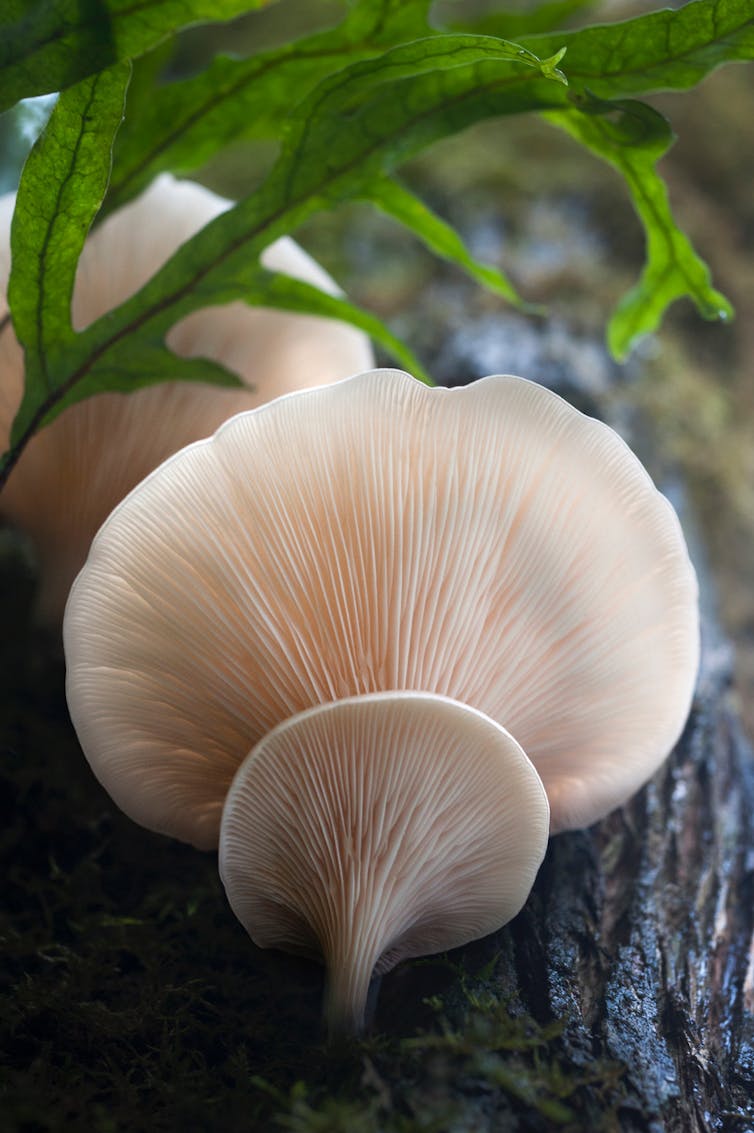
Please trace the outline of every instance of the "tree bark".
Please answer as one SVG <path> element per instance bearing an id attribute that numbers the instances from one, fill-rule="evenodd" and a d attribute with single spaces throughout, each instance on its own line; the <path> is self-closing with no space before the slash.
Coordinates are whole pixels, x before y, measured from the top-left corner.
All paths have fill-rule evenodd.
<path id="1" fill-rule="evenodd" d="M 527 910 L 513 933 L 519 994 L 537 1015 L 569 1020 L 563 1039 L 576 1065 L 583 1061 L 585 1052 L 622 1061 L 635 1110 L 625 1129 L 689 1132 L 754 1129 L 754 1001 L 752 935 L 754 928 L 754 764 L 729 701 L 730 656 L 707 619 L 703 669 L 691 716 L 674 754 L 653 781 L 625 807 L 586 832 L 555 838 Z"/>

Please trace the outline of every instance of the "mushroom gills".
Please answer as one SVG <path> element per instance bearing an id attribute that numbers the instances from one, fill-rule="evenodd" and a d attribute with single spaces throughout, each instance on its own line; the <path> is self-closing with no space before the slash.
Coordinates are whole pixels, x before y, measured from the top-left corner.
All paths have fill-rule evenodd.
<path id="1" fill-rule="evenodd" d="M 494 931 L 515 916 L 525 902 L 546 850 L 550 810 L 543 784 L 528 757 L 509 733 L 480 711 L 441 695 L 403 691 L 366 694 L 313 707 L 281 723 L 256 745 L 237 770 L 225 803 L 220 834 L 220 871 L 230 905 L 256 944 L 318 957 L 326 963 L 325 1020 L 330 1037 L 362 1031 L 370 980 L 404 959 L 456 947 Z"/>

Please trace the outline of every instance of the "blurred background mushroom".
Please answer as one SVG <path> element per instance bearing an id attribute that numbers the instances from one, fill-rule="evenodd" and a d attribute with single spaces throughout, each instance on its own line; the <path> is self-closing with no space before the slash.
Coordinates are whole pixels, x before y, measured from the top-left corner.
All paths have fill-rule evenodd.
<path id="1" fill-rule="evenodd" d="M 137 487 L 106 521 L 71 592 L 64 625 L 69 709 L 83 749 L 99 779 L 126 813 L 146 826 L 209 849 L 216 845 L 230 782 L 251 749 L 281 723 L 317 706 L 365 694 L 400 690 L 440 694 L 482 711 L 510 733 L 535 765 L 549 796 L 553 832 L 589 824 L 628 798 L 666 758 L 686 721 L 695 682 L 699 650 L 696 577 L 673 509 L 617 434 L 538 385 L 515 377 L 490 377 L 463 389 L 429 389 L 398 371 L 381 370 L 284 398 L 227 422 L 212 438 L 179 452 Z"/>
<path id="2" fill-rule="evenodd" d="M 208 434 L 231 415 L 294 389 L 322 384 L 368 368 L 374 363 L 370 343 L 361 332 L 338 321 L 233 303 L 192 313 L 171 329 L 166 342 L 180 356 L 210 358 L 235 372 L 248 388 L 244 389 L 171 381 L 125 394 L 103 393 L 72 406 L 31 441 L 0 496 L 0 516 L 30 535 L 39 562 L 41 581 L 37 610 L 44 621 L 59 622 L 70 585 L 84 560 L 93 535 L 116 503 L 162 460 L 186 444 Z M 72 306 L 73 324 L 79 331 L 124 300 L 142 286 L 182 243 L 231 204 L 199 185 L 162 175 L 139 198 L 105 220 L 89 237 L 80 260 Z M 15 194 L 0 198 L 0 450 L 7 447 L 11 425 L 21 400 L 24 377 L 23 353 L 12 331 L 5 295 L 10 265 L 9 233 Z M 331 277 L 292 240 L 284 237 L 269 247 L 261 258 L 266 267 L 298 278 L 333 294 L 339 291 Z"/>

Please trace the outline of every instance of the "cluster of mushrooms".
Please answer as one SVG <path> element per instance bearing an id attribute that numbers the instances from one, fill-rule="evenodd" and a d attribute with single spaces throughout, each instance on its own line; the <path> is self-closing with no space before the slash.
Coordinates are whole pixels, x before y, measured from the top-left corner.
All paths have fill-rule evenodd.
<path id="1" fill-rule="evenodd" d="M 100 528 L 68 597 L 64 625 L 68 703 L 82 747 L 95 773 L 121 808 L 144 826 L 219 853 L 220 873 L 232 908 L 256 943 L 319 958 L 326 964 L 325 1018 L 331 1034 L 361 1030 L 370 980 L 406 958 L 455 947 L 498 928 L 520 911 L 533 883 L 550 834 L 591 824 L 627 799 L 653 773 L 677 741 L 689 710 L 698 664 L 699 636 L 696 580 L 675 513 L 618 434 L 535 383 L 509 376 L 491 376 L 462 389 L 429 389 L 400 371 L 372 370 L 335 381 L 372 363 L 365 339 L 341 324 L 234 307 L 200 314 L 173 332 L 175 350 L 210 353 L 248 376 L 241 343 L 252 352 L 256 394 L 160 386 L 122 398 L 110 394 L 73 407 L 33 443 L 42 449 L 57 426 L 55 476 L 70 466 L 72 417 L 112 400 L 109 425 L 120 437 L 74 487 L 64 472 L 66 506 L 81 508 L 89 541 L 90 507 L 67 493 L 93 496 L 113 465 L 136 484 Z M 144 458 L 150 466 L 231 414 L 211 437 L 188 444 L 151 471 L 136 457 L 148 427 L 133 425 L 142 398 L 148 421 L 159 415 L 160 444 Z M 150 192 L 199 194 L 217 207 L 204 190 L 161 180 Z M 68 586 L 69 565 L 87 552 L 78 545 L 71 553 L 55 547 Z M 24 456 L 7 487 L 23 496 Z M 229 356 L 220 346 L 235 337 L 234 318 L 247 320 Z M 62 535 L 44 526 L 38 539 L 42 551 Z M 280 383 L 277 356 L 288 353 L 291 367 Z M 276 398 L 249 410 L 240 401 L 261 395 Z M 275 266 L 295 273 L 302 259 Z M 23 525 L 22 505 L 6 511 Z M 128 210 L 106 222 L 114 232 Z"/>

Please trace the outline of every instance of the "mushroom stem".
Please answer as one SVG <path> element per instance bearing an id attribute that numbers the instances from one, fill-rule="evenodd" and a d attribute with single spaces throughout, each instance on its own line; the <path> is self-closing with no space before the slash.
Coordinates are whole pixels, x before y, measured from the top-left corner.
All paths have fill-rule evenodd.
<path id="1" fill-rule="evenodd" d="M 376 961 L 380 951 L 379 945 L 375 948 L 364 947 L 363 942 L 351 943 L 357 932 L 343 932 L 343 937 L 336 952 L 325 960 L 327 972 L 323 1008 L 324 1019 L 328 1037 L 332 1041 L 341 1038 L 360 1034 L 364 1031 L 367 1001 Z"/>
<path id="2" fill-rule="evenodd" d="M 546 848 L 549 812 L 542 782 L 517 742 L 501 727 L 479 711 L 442 696 L 416 692 L 373 693 L 324 704 L 296 715 L 273 730 L 254 748 L 236 773 L 224 806 L 220 842 L 220 871 L 231 906 L 257 945 L 320 956 L 328 967 L 324 1011 L 330 1039 L 362 1031 L 372 973 L 385 973 L 402 959 L 456 947 L 498 928 L 518 912 L 527 896 Z"/>

